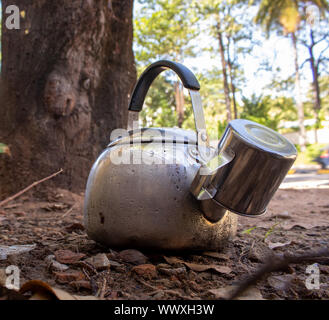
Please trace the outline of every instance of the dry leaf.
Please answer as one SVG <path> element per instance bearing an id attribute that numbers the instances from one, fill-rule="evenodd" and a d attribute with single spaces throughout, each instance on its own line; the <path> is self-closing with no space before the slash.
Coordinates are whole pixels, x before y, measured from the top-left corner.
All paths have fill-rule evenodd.
<path id="1" fill-rule="evenodd" d="M 169 268 L 159 267 L 158 265 L 157 269 L 159 272 L 169 276 L 171 276 L 176 275 L 174 276 L 184 275 L 186 273 L 186 269 L 185 266 L 176 268 Z"/>
<path id="2" fill-rule="evenodd" d="M 36 245 L 34 244 L 32 245 L 24 245 L 6 246 L 0 246 L 0 261 L 2 260 L 6 260 L 7 258 L 7 256 L 23 254 L 24 253 L 26 253 L 36 248 Z"/>
<path id="3" fill-rule="evenodd" d="M 231 273 L 232 269 L 226 266 L 221 266 L 213 264 L 207 265 L 197 264 L 193 263 L 189 263 L 174 257 L 164 257 L 167 263 L 172 264 L 183 264 L 189 268 L 190 269 L 197 272 L 202 272 L 212 270 L 222 274 L 227 274 Z"/>
<path id="4" fill-rule="evenodd" d="M 198 272 L 202 272 L 206 271 L 213 270 L 221 274 L 228 274 L 232 272 L 231 268 L 230 268 L 226 266 L 221 266 L 212 264 L 210 265 L 203 265 L 199 264 L 191 263 L 184 262 L 185 265 L 192 270 Z"/>
<path id="5" fill-rule="evenodd" d="M 55 278 L 55 279 L 58 283 L 63 284 L 69 283 L 73 281 L 85 280 L 85 275 L 81 271 L 75 270 L 69 270 L 65 272 L 54 272 Z"/>
<path id="6" fill-rule="evenodd" d="M 109 260 L 105 254 L 101 254 L 101 253 L 85 260 L 85 262 L 89 263 L 97 270 L 104 270 L 109 269 L 111 265 Z"/>
<path id="7" fill-rule="evenodd" d="M 156 267 L 154 265 L 150 264 L 142 264 L 144 265 L 139 265 L 132 268 L 132 272 L 144 278 L 151 279 L 156 277 L 157 275 Z"/>
<path id="8" fill-rule="evenodd" d="M 168 257 L 164 256 L 165 261 L 169 264 L 172 265 L 179 264 L 181 265 L 185 263 L 181 260 L 175 257 Z"/>
<path id="9" fill-rule="evenodd" d="M 54 254 L 57 261 L 64 264 L 73 264 L 77 262 L 84 257 L 85 257 L 85 254 L 79 253 L 75 253 L 69 250 L 57 250 Z"/>
<path id="10" fill-rule="evenodd" d="M 229 260 L 229 257 L 225 254 L 217 252 L 211 252 L 205 251 L 207 252 L 203 252 L 203 255 L 208 256 L 214 258 L 220 259 L 221 260 L 225 260 L 225 261 Z"/>
<path id="11" fill-rule="evenodd" d="M 265 300 L 258 289 L 254 287 L 252 287 L 248 289 L 238 297 L 237 296 L 236 300 Z M 208 292 L 215 296 L 216 299 L 228 299 L 229 297 L 233 292 L 236 288 L 236 286 L 227 286 L 222 288 L 216 289 L 212 289 L 208 290 Z"/>
<path id="12" fill-rule="evenodd" d="M 268 245 L 269 249 L 273 249 L 271 250 L 278 248 L 286 246 L 291 244 L 292 242 L 290 241 L 282 243 L 278 242 L 275 242 L 275 243 L 268 240 L 266 242 Z"/>
<path id="13" fill-rule="evenodd" d="M 99 300 L 93 296 L 82 296 L 72 295 L 68 293 L 63 290 L 51 287 L 50 285 L 44 282 L 37 280 L 33 280 L 24 284 L 20 290 L 19 293 L 23 294 L 27 292 L 31 292 L 32 294 L 30 300 Z"/>
<path id="14" fill-rule="evenodd" d="M 145 255 L 143 255 L 140 251 L 132 249 L 128 249 L 130 250 L 125 250 L 121 251 L 118 255 L 118 259 L 119 258 L 125 262 L 132 263 L 138 265 L 147 263 L 148 259 Z"/>

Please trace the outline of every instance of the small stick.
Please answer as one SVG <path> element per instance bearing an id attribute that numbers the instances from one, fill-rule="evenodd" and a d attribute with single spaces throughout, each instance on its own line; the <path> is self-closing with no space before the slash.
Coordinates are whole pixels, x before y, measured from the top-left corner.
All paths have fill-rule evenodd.
<path id="1" fill-rule="evenodd" d="M 28 191 L 38 185 L 48 180 L 49 180 L 63 172 L 63 169 L 61 169 L 61 170 L 47 177 L 33 183 L 29 186 L 12 196 L 0 202 L 0 207 L 4 206 L 5 205 L 15 199 Z"/>
<path id="2" fill-rule="evenodd" d="M 99 298 L 103 300 L 106 292 L 106 287 L 107 281 L 105 277 L 103 279 L 103 283 L 102 287 L 100 291 Z"/>
<path id="3" fill-rule="evenodd" d="M 228 298 L 229 301 L 236 298 L 239 296 L 252 285 L 256 283 L 259 280 L 266 274 L 286 269 L 290 264 L 295 264 L 313 261 L 317 261 L 320 258 L 329 257 L 329 248 L 323 248 L 318 251 L 314 251 L 300 255 L 286 255 L 282 258 L 272 258 L 274 257 L 269 258 L 268 262 L 252 275 L 241 282 Z"/>
<path id="4" fill-rule="evenodd" d="M 64 218 L 70 213 L 72 212 L 74 207 L 75 207 L 76 203 L 74 203 L 71 208 L 66 211 L 62 216 L 61 218 L 63 219 Z"/>

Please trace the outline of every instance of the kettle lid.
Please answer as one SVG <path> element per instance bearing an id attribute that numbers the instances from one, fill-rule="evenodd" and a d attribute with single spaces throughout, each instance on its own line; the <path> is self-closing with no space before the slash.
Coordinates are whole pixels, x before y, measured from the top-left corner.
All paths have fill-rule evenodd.
<path id="1" fill-rule="evenodd" d="M 297 151 L 294 145 L 290 141 L 280 134 L 273 130 L 267 127 L 249 120 L 243 119 L 235 119 L 230 122 L 229 125 L 239 137 L 254 148 L 265 151 L 280 157 L 288 157 L 293 156 L 294 158 L 297 154 Z"/>
<path id="2" fill-rule="evenodd" d="M 112 147 L 116 145 L 128 144 L 141 143 L 173 143 L 195 145 L 197 144 L 197 133 L 192 130 L 185 130 L 177 128 L 142 128 L 123 132 L 122 130 L 118 131 L 118 135 L 111 135 L 112 140 L 108 146 L 108 147 Z"/>

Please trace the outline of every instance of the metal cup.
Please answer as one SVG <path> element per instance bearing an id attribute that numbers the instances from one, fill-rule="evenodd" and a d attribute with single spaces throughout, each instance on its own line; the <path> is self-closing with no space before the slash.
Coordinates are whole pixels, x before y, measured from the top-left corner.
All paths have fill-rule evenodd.
<path id="1" fill-rule="evenodd" d="M 264 126 L 251 121 L 239 119 L 231 121 L 227 127 L 225 132 L 219 143 L 218 148 L 219 156 L 225 155 L 230 155 L 230 160 L 211 173 L 211 179 L 205 179 L 201 172 L 201 167 L 193 182 L 191 191 L 199 200 L 204 201 L 211 202 L 212 206 L 207 205 L 202 207 L 213 207 L 216 205 L 232 212 L 245 216 L 258 216 L 266 212 L 267 205 L 278 188 L 294 162 L 297 155 L 297 150 L 288 140 L 278 133 Z M 200 181 L 208 181 L 200 187 Z M 210 211 L 207 216 L 211 216 Z"/>

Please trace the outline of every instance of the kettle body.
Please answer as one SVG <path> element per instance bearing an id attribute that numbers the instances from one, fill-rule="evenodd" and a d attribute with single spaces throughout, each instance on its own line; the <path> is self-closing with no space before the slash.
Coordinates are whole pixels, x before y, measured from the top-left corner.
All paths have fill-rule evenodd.
<path id="1" fill-rule="evenodd" d="M 127 247 L 174 250 L 219 250 L 235 235 L 237 227 L 237 215 L 256 216 L 265 213 L 267 205 L 295 160 L 297 153 L 295 147 L 286 139 L 271 129 L 247 120 L 233 120 L 228 126 L 216 149 L 210 146 L 199 91 L 200 85 L 191 71 L 179 63 L 163 60 L 150 65 L 140 77 L 133 91 L 129 107 L 128 130 L 122 129 L 114 130 L 111 135 L 111 142 L 94 163 L 89 176 L 85 193 L 84 212 L 84 223 L 89 237 L 105 245 L 112 247 Z M 139 128 L 134 121 L 141 110 L 148 90 L 154 79 L 163 71 L 169 69 L 174 70 L 190 94 L 195 120 L 195 131 L 184 130 L 176 128 Z"/>
<path id="2" fill-rule="evenodd" d="M 159 248 L 171 250 L 188 250 L 219 249 L 235 234 L 237 225 L 236 216 L 226 211 L 219 221 L 214 223 L 206 219 L 201 210 L 200 204 L 190 192 L 190 186 L 200 166 L 195 157 L 196 141 L 193 137 L 187 144 L 178 138 L 191 137 L 196 134 L 182 129 L 157 129 L 156 132 L 166 133 L 166 140 L 156 141 L 145 141 L 145 134 L 151 135 L 155 132 L 150 129 L 146 132 L 141 131 L 133 135 L 137 142 L 142 136 L 144 141 L 132 144 L 128 143 L 129 138 L 121 139 L 110 145 L 100 156 L 92 168 L 88 181 L 85 202 L 85 223 L 88 234 L 92 239 L 109 246 L 116 247 Z M 122 163 L 118 165 L 118 157 L 124 153 L 127 158 L 135 159 L 135 163 Z"/>

